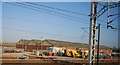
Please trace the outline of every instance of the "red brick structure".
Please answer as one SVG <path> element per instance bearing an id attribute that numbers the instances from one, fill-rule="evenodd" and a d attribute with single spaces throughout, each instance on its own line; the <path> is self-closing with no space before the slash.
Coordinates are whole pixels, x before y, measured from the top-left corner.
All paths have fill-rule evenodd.
<path id="1" fill-rule="evenodd" d="M 41 50 L 45 50 L 49 47 L 52 47 L 52 45 L 47 42 L 46 44 L 46 41 L 38 40 L 22 40 L 24 39 L 20 40 L 20 41 L 16 43 L 16 48 L 24 49 L 26 51 Z"/>
<path id="2" fill-rule="evenodd" d="M 22 40 L 24 39 L 20 40 L 20 41 L 16 43 L 16 48 L 20 48 L 25 50 L 26 51 L 40 50 L 45 50 L 49 47 L 55 47 L 68 48 L 74 49 L 79 48 L 81 48 L 81 50 L 88 50 L 89 46 L 90 45 L 82 43 L 70 42 L 65 41 L 51 40 Z M 100 52 L 111 53 L 112 53 L 112 49 L 108 47 L 101 45 L 100 46 Z M 94 51 L 97 52 L 97 49 Z"/>

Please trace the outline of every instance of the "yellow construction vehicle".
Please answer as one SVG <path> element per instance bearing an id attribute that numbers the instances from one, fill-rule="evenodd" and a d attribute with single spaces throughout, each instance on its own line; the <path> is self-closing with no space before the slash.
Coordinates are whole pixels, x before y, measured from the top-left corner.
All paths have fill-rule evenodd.
<path id="1" fill-rule="evenodd" d="M 66 49 L 64 51 L 65 54 L 63 55 L 71 57 L 72 56 L 71 51 L 72 50 Z"/>
<path id="2" fill-rule="evenodd" d="M 84 51 L 83 51 L 80 49 L 75 49 L 77 50 L 71 49 L 72 50 L 68 49 L 63 50 L 65 51 L 65 56 L 72 57 L 79 57 L 84 58 L 88 57 L 88 52 Z"/>
<path id="3" fill-rule="evenodd" d="M 82 55 L 79 57 L 83 58 L 87 58 L 88 56 L 88 51 L 87 50 L 85 51 L 86 50 L 81 50 L 81 48 L 78 48 L 76 49 L 79 54 Z"/>
<path id="4" fill-rule="evenodd" d="M 71 50 L 72 56 L 73 57 L 80 57 L 81 55 L 75 50 Z"/>
<path id="5" fill-rule="evenodd" d="M 88 51 L 84 51 L 85 58 L 89 57 L 88 56 Z"/>

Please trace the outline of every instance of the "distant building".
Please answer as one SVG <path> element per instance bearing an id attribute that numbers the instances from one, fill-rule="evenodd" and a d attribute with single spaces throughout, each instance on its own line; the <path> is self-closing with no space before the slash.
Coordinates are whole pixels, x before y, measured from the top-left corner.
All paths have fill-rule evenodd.
<path id="1" fill-rule="evenodd" d="M 49 47 L 53 47 L 51 46 L 53 45 L 48 42 L 43 40 L 24 40 L 22 39 L 16 43 L 16 48 L 20 48 L 25 50 L 26 51 L 40 50 L 45 50 Z"/>
<path id="2" fill-rule="evenodd" d="M 45 50 L 49 48 L 53 48 L 52 49 L 51 51 L 55 52 L 54 48 L 55 49 L 62 49 L 60 48 L 65 49 L 63 48 L 72 49 L 81 48 L 81 50 L 88 50 L 89 46 L 89 45 L 84 43 L 70 42 L 65 41 L 51 40 L 45 39 L 47 40 L 24 40 L 22 39 L 16 43 L 16 48 L 20 48 L 25 50 L 26 51 L 40 50 Z M 111 53 L 112 53 L 112 49 L 108 47 L 101 45 L 100 46 L 100 52 Z M 97 52 L 97 50 L 96 48 L 95 52 Z M 96 47 L 97 49 L 97 45 Z"/>

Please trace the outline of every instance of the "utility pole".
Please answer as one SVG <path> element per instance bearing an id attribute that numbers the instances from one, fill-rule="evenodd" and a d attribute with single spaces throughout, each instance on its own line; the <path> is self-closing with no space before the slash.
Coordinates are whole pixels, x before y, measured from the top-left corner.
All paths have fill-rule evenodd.
<path id="1" fill-rule="evenodd" d="M 97 51 L 97 65 L 99 65 L 99 54 L 100 42 L 100 24 L 98 24 L 98 40 Z"/>
<path id="2" fill-rule="evenodd" d="M 95 55 L 95 49 L 96 35 L 96 18 L 98 18 L 109 9 L 112 8 L 119 7 L 120 6 L 120 2 L 111 4 L 106 6 L 105 6 L 97 12 L 97 2 L 91 2 L 91 8 L 90 21 L 90 29 L 89 34 L 90 32 L 89 37 L 89 57 L 88 61 L 89 65 L 94 65 L 95 58 L 94 53 Z M 112 27 L 110 28 L 115 29 L 111 26 L 107 25 L 107 27 Z M 111 23 L 111 21 L 109 22 L 107 24 Z M 109 14 L 109 10 L 108 13 Z M 109 19 L 107 20 L 109 21 Z M 109 16 L 109 17 L 110 17 L 111 16 Z M 114 20 L 113 19 L 113 21 L 114 21 Z"/>
<path id="3" fill-rule="evenodd" d="M 94 65 L 95 55 L 94 57 L 95 53 L 95 49 L 96 35 L 96 22 L 97 8 L 97 2 L 91 2 L 91 8 L 90 21 L 90 29 L 89 34 L 90 32 L 89 39 L 89 57 L 88 61 L 89 65 Z"/>

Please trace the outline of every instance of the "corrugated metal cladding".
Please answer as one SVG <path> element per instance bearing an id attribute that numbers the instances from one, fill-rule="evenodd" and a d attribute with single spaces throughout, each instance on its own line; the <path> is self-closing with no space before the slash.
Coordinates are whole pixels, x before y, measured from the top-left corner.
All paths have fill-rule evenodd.
<path id="1" fill-rule="evenodd" d="M 38 50 L 42 50 L 40 49 L 44 50 L 48 48 L 49 47 L 62 47 L 74 49 L 77 48 L 81 48 L 83 50 L 88 50 L 89 46 L 90 45 L 82 43 L 70 42 L 65 41 L 51 40 L 24 40 L 22 39 L 16 43 L 16 48 L 21 48 L 26 50 L 27 51 Z M 112 49 L 108 47 L 101 45 L 100 48 L 100 52 L 112 53 Z M 94 51 L 97 52 L 97 50 Z M 96 47 L 97 49 L 97 46 Z"/>

